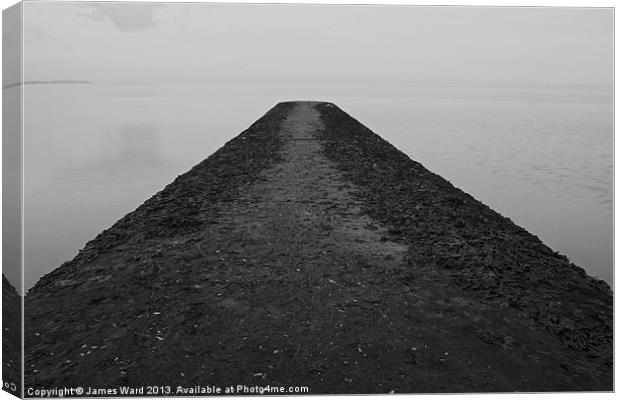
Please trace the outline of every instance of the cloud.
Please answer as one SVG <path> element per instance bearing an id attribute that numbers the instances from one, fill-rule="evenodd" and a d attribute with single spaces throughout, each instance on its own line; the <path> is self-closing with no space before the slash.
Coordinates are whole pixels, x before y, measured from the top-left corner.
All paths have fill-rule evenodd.
<path id="1" fill-rule="evenodd" d="M 137 3 L 94 3 L 83 5 L 91 11 L 85 15 L 96 20 L 112 22 L 119 30 L 129 32 L 137 32 L 144 31 L 156 25 L 153 11 L 159 4 Z"/>

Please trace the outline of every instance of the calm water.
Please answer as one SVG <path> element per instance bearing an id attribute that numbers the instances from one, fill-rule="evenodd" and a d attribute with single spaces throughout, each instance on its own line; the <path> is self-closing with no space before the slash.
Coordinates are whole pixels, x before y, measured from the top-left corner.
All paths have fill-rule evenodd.
<path id="1" fill-rule="evenodd" d="M 489 85 L 410 85 L 403 87 L 343 86 L 177 85 L 126 85 L 101 83 L 90 85 L 30 85 L 25 87 L 25 290 L 31 287 L 42 276 L 75 256 L 85 243 L 229 140 L 242 131 L 280 100 L 324 100 L 334 102 L 417 161 L 533 233 L 594 275 L 612 284 L 612 240 L 613 108 L 610 94 L 601 89 L 581 87 L 523 88 L 502 88 Z"/>

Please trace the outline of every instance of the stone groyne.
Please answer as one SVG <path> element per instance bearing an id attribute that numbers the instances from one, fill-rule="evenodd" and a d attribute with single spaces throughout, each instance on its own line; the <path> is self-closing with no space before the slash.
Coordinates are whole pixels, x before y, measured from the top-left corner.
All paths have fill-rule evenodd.
<path id="1" fill-rule="evenodd" d="M 26 387 L 47 388 L 59 385 L 105 387 L 156 385 L 189 387 L 196 385 L 307 386 L 310 393 L 345 393 L 612 390 L 612 295 L 606 283 L 593 279 L 532 235 L 409 158 L 331 103 L 313 102 L 280 103 L 240 135 L 88 243 L 77 256 L 40 280 L 25 298 Z"/>

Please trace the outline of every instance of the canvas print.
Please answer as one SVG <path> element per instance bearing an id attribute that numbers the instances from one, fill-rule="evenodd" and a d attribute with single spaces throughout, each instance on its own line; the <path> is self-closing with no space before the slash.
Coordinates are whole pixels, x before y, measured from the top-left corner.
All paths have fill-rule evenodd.
<path id="1" fill-rule="evenodd" d="M 613 9 L 566 7 L 487 7 L 28 1 L 6 9 L 3 14 L 3 390 L 19 397 L 72 397 L 360 394 L 613 391 Z"/>

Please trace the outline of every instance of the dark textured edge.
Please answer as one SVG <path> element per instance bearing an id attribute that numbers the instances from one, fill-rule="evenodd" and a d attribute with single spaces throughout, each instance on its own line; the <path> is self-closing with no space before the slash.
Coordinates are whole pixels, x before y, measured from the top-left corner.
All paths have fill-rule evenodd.
<path id="1" fill-rule="evenodd" d="M 416 162 L 333 104 L 320 102 L 316 107 L 320 112 L 324 128 L 319 135 L 324 153 L 359 189 L 357 194 L 363 205 L 363 212 L 389 226 L 392 232 L 409 244 L 408 261 L 411 267 L 422 266 L 448 270 L 454 282 L 486 304 L 499 308 L 516 308 L 534 327 L 550 330 L 568 347 L 580 351 L 592 352 L 606 360 L 605 365 L 611 367 L 613 351 L 613 294 L 605 282 L 588 276 L 583 269 L 573 264 L 564 256 L 550 249 L 536 237 Z"/>
<path id="2" fill-rule="evenodd" d="M 2 370 L 3 390 L 13 395 L 20 397 L 22 376 L 21 377 L 22 363 L 22 326 L 21 322 L 22 312 L 22 299 L 3 273 L 2 278 L 2 325 L 3 329 L 2 336 Z"/>

